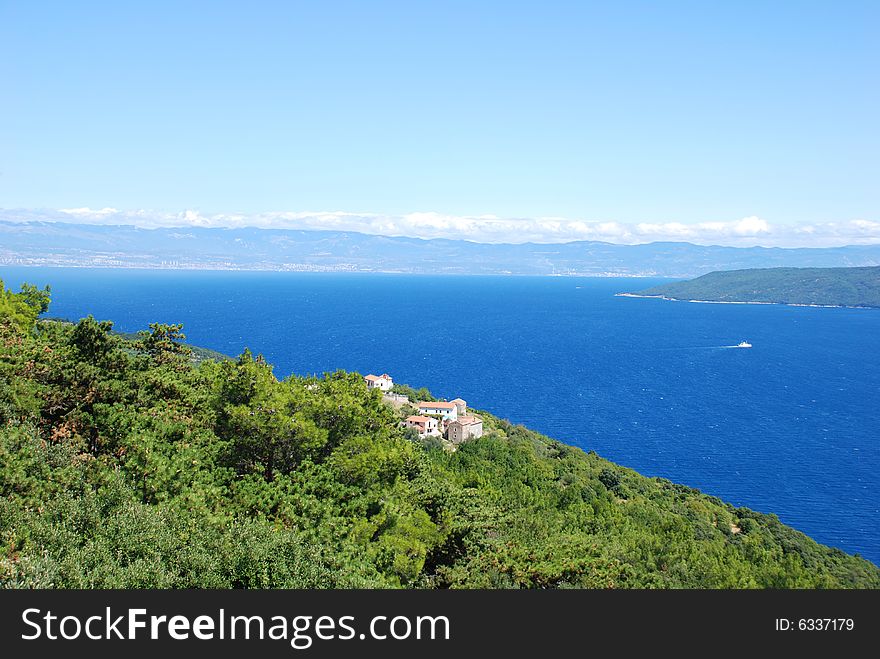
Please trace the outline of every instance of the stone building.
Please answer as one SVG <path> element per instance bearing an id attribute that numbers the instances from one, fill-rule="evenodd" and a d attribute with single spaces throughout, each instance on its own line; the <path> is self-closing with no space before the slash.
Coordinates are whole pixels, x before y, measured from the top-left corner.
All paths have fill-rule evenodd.
<path id="1" fill-rule="evenodd" d="M 483 420 L 476 416 L 462 416 L 449 423 L 446 430 L 448 440 L 454 444 L 458 444 L 468 440 L 481 437 L 483 433 Z"/>

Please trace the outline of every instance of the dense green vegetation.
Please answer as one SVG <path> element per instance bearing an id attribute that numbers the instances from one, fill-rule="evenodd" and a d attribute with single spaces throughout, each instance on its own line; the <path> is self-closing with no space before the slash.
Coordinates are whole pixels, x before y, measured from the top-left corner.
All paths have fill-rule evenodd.
<path id="1" fill-rule="evenodd" d="M 880 587 L 880 570 L 869 562 L 820 545 L 771 516 L 732 506 L 681 485 L 647 477 L 486 414 L 486 435 L 451 452 L 403 434 L 396 412 L 356 374 L 337 372 L 319 378 L 275 379 L 270 364 L 246 351 L 236 360 L 193 362 L 179 326 L 154 325 L 131 341 L 113 333 L 111 323 L 87 317 L 75 324 L 35 320 L 49 298 L 31 287 L 15 295 L 0 289 L 0 581 L 4 587 L 459 587 L 723 587 Z"/>
<path id="2" fill-rule="evenodd" d="M 696 300 L 738 302 L 763 302 L 791 304 L 867 307 L 880 307 L 880 266 L 874 267 L 833 268 L 781 268 L 753 269 L 713 272 L 692 280 L 659 286 L 640 291 L 639 295 L 653 295 L 682 300 Z"/>
<path id="3" fill-rule="evenodd" d="M 417 390 L 405 384 L 394 384 L 392 387 L 392 392 L 406 396 L 414 405 L 421 401 L 432 401 L 436 400 L 427 388 L 423 387 Z"/>
<path id="4" fill-rule="evenodd" d="M 200 346 L 186 345 L 189 350 L 190 359 L 193 364 L 197 364 L 207 360 L 222 361 L 231 359 L 228 355 L 209 349 Z M 119 336 L 129 341 L 136 341 L 141 338 L 140 334 L 122 333 L 118 333 Z M 177 331 L 183 330 L 181 325 Z M 64 322 L 70 322 L 65 320 Z"/>

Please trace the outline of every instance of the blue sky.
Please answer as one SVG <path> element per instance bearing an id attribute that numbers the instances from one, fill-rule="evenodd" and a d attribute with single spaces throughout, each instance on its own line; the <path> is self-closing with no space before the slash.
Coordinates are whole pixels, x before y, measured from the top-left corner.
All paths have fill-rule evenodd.
<path id="1" fill-rule="evenodd" d="M 736 244 L 815 244 L 880 241 L 880 78 L 880 2 L 335 2 L 5 2 L 0 6 L 0 209 L 78 210 L 69 216 L 92 221 L 139 218 L 144 223 L 251 223 L 270 226 L 325 226 L 430 236 L 452 231 L 477 240 L 597 238 L 633 242 L 667 237 Z"/>

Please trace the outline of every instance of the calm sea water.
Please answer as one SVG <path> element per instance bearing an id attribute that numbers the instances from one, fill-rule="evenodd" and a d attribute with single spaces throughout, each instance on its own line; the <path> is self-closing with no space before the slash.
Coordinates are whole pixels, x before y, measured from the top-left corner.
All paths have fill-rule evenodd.
<path id="1" fill-rule="evenodd" d="M 143 330 L 152 321 L 183 322 L 190 342 L 234 355 L 247 346 L 276 365 L 276 375 L 319 373 L 338 369 L 392 374 L 397 381 L 430 388 L 437 396 L 462 397 L 471 404 L 647 474 L 684 483 L 737 504 L 768 512 L 824 543 L 880 561 L 880 311 L 676 303 L 613 297 L 617 291 L 654 284 L 651 280 L 503 277 L 462 277 L 0 268 L 0 276 L 16 288 L 21 281 L 53 285 L 52 315 L 75 319 L 87 314 L 114 320 L 119 331 Z M 749 351 L 726 348 L 745 339 L 755 344 Z"/>

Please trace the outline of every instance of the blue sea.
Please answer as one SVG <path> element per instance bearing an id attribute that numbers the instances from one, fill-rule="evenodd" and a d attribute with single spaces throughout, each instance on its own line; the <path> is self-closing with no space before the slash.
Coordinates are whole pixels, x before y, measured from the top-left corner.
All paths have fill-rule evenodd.
<path id="1" fill-rule="evenodd" d="M 23 281 L 53 285 L 51 315 L 76 319 L 87 314 L 116 321 L 116 329 L 127 332 L 145 329 L 149 322 L 182 322 L 191 343 L 234 355 L 248 347 L 274 363 L 276 375 L 320 373 L 339 369 L 392 374 L 396 381 L 429 388 L 436 396 L 465 398 L 470 404 L 650 475 L 668 478 L 734 503 L 770 513 L 821 542 L 880 561 L 880 310 L 695 304 L 615 297 L 614 292 L 644 288 L 661 280 L 506 277 L 477 277 L 11 268 L 0 268 L 0 277 L 15 288 Z M 753 349 L 729 348 L 743 340 L 753 343 Z"/>

